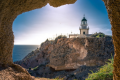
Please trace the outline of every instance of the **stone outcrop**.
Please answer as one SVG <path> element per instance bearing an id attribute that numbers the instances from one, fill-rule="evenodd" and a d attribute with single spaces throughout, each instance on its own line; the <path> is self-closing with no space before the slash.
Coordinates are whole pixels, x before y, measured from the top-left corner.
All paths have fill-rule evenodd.
<path id="1" fill-rule="evenodd" d="M 29 68 L 29 73 L 33 76 L 39 77 L 54 78 L 58 76 L 65 77 L 68 79 L 66 80 L 70 80 L 72 74 L 77 73 L 75 74 L 73 79 L 79 79 L 80 76 L 81 80 L 84 80 L 90 72 L 89 70 L 91 70 L 96 71 L 98 67 L 99 67 L 105 64 L 106 61 L 110 58 L 111 58 L 111 55 L 114 55 L 114 47 L 112 42 L 112 38 L 110 37 L 98 38 L 90 37 L 88 38 L 63 38 L 59 39 L 56 41 L 46 41 L 42 43 L 40 48 L 33 51 L 26 56 L 23 60 L 15 62 L 16 63 L 26 68 Z M 80 69 L 82 69 L 81 73 L 77 71 Z M 64 73 L 65 75 L 63 76 L 62 74 Z M 84 76 L 81 75 L 83 75 L 84 73 Z M 80 75 L 78 75 L 79 73 Z"/>
<path id="2" fill-rule="evenodd" d="M 113 40 L 115 50 L 114 63 L 113 78 L 113 80 L 119 80 L 120 78 L 120 71 L 119 73 L 120 69 L 120 0 L 103 0 L 107 9 L 109 20 L 110 18 L 110 22 L 112 26 L 112 30 Z"/>
<path id="3" fill-rule="evenodd" d="M 57 71 L 49 67 L 44 66 L 46 65 L 41 65 L 36 69 L 32 70 L 28 70 L 31 75 L 34 76 L 38 77 L 53 78 L 57 78 L 55 77 L 63 78 L 63 80 L 74 80 L 75 79 L 80 80 L 84 80 L 88 77 L 88 73 L 91 73 L 90 69 L 91 70 L 94 72 L 95 72 L 100 69 L 98 68 L 101 66 L 81 66 L 74 70 L 67 70 Z"/>
<path id="4" fill-rule="evenodd" d="M 73 3 L 77 0 L 56 0 L 58 1 L 54 0 L 33 0 L 35 1 L 31 0 L 16 0 L 18 1 L 11 0 L 7 1 L 9 0 L 2 0 L 1 2 L 0 0 L 1 5 L 0 6 L 0 16 L 1 14 L 0 19 L 0 46 L 1 44 L 0 52 L 1 56 L 0 57 L 0 65 L 4 65 L 7 66 L 12 65 L 13 61 L 12 60 L 12 53 L 14 42 L 14 38 L 12 28 L 12 24 L 14 20 L 17 16 L 18 15 L 23 13 L 24 12 L 39 8 L 43 7 L 44 6 L 48 3 L 52 6 L 53 5 L 55 7 L 66 4 L 66 3 L 71 4 L 69 3 Z"/>
<path id="5" fill-rule="evenodd" d="M 20 61 L 16 61 L 15 63 L 20 65 L 25 68 L 33 68 L 37 66 L 42 64 L 46 64 L 50 62 L 49 59 L 50 54 L 53 49 L 53 41 L 45 41 L 45 42 L 41 44 L 41 47 L 37 49 L 34 51 L 33 51 L 27 55 L 27 56 Z"/>
<path id="6" fill-rule="evenodd" d="M 6 68 L 4 67 L 0 67 L 0 80 L 34 80 L 34 78 L 29 74 L 27 70 L 26 70 L 20 66 L 16 64 L 13 65 Z"/>
<path id="7" fill-rule="evenodd" d="M 0 67 L 7 67 L 15 65 L 13 64 L 12 55 L 14 43 L 14 37 L 12 29 L 12 25 L 14 20 L 18 15 L 24 13 L 22 12 L 26 12 L 34 9 L 40 8 L 44 6 L 48 3 L 50 3 L 51 7 L 52 5 L 57 7 L 58 6 L 63 5 L 68 3 L 69 4 L 73 3 L 77 0 L 15 0 L 17 1 L 13 0 L 1 0 L 0 3 Z M 27 80 L 24 76 L 23 80 Z M 20 67 L 19 67 L 19 68 L 23 69 Z M 22 72 L 25 73 L 27 72 Z M 20 74 L 23 75 L 25 74 Z"/>
<path id="8" fill-rule="evenodd" d="M 101 66 L 105 64 L 105 61 L 112 57 L 109 57 L 114 54 L 114 49 L 111 37 L 106 37 L 104 38 L 62 38 L 57 40 L 57 43 L 54 42 L 56 41 L 46 41 L 43 43 L 42 43 L 40 48 L 33 51 L 26 56 L 23 60 L 15 62 L 15 63 L 20 65 L 24 67 L 25 68 L 33 68 L 39 65 L 43 64 L 47 64 L 47 66 L 54 68 L 56 70 L 63 70 L 72 69 L 76 69 L 80 66 L 84 65 L 89 66 Z"/>
<path id="9" fill-rule="evenodd" d="M 12 24 L 14 20 L 18 15 L 31 10 L 43 7 L 44 6 L 48 3 L 50 3 L 50 5 L 56 7 L 66 4 L 71 4 L 75 2 L 77 0 L 15 0 L 17 1 L 13 0 L 1 0 L 0 3 L 0 66 L 3 67 L 8 67 L 12 65 L 13 65 L 12 56 L 12 52 L 13 48 L 14 38 L 12 28 Z M 112 79 L 116 80 L 119 80 L 120 78 L 120 71 L 119 73 L 120 69 L 120 62 L 119 64 L 120 60 L 120 26 L 119 28 L 120 24 L 120 0 L 103 0 L 103 2 L 104 2 L 107 9 L 108 14 L 112 27 L 113 41 L 115 50 L 114 63 L 114 69 L 113 74 L 114 72 L 114 78 Z"/>
<path id="10" fill-rule="evenodd" d="M 105 64 L 105 61 L 111 57 L 111 53 L 113 56 L 114 52 L 114 48 L 112 43 L 112 39 L 110 37 L 106 38 L 108 37 L 104 38 L 72 38 L 59 39 L 57 42 L 57 44 L 54 44 L 53 47 L 53 51 L 51 51 L 50 58 L 50 63 L 47 65 L 55 69 L 56 70 L 63 70 L 72 69 L 76 69 L 80 66 L 84 65 L 89 66 L 101 66 Z"/>

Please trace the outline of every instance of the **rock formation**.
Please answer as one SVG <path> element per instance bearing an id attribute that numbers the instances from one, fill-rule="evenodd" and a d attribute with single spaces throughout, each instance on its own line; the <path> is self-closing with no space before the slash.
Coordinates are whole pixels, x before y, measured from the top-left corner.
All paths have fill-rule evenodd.
<path id="1" fill-rule="evenodd" d="M 0 3 L 0 66 L 3 67 L 8 67 L 14 65 L 12 59 L 12 54 L 14 39 L 12 28 L 12 24 L 14 20 L 18 15 L 31 10 L 43 7 L 44 6 L 48 3 L 52 6 L 56 7 L 66 4 L 70 4 L 75 2 L 77 0 L 15 0 L 17 1 L 13 0 L 1 0 Z M 113 73 L 114 73 L 113 79 L 115 80 L 119 80 L 120 78 L 120 71 L 119 73 L 120 69 L 120 62 L 119 64 L 120 60 L 120 26 L 119 28 L 120 24 L 120 0 L 103 0 L 107 9 L 108 14 L 112 28 L 113 40 L 115 52 L 114 61 L 114 69 Z"/>
<path id="2" fill-rule="evenodd" d="M 42 64 L 46 64 L 50 62 L 49 59 L 50 54 L 53 49 L 53 41 L 47 41 L 43 43 L 42 43 L 40 48 L 36 49 L 37 50 L 33 51 L 30 53 L 24 58 L 20 61 L 16 61 L 15 63 L 20 65 L 25 68 L 33 68 L 37 66 Z"/>
<path id="3" fill-rule="evenodd" d="M 56 44 L 53 45 L 53 51 L 51 51 L 50 58 L 50 63 L 47 65 L 55 69 L 56 70 L 61 70 L 72 69 L 76 69 L 80 66 L 84 65 L 89 66 L 99 66 L 104 65 L 106 60 L 110 58 L 111 54 L 115 53 L 114 52 L 113 43 L 112 45 L 112 40 L 109 38 L 73 38 L 69 39 L 59 39 Z"/>
<path id="4" fill-rule="evenodd" d="M 107 9 L 109 20 L 110 18 L 110 22 L 112 26 L 112 33 L 113 37 L 111 38 L 113 38 L 114 48 L 115 50 L 114 63 L 113 78 L 113 80 L 119 80 L 120 78 L 120 71 L 119 73 L 120 69 L 120 66 L 119 68 L 120 64 L 120 26 L 119 28 L 120 24 L 120 0 L 103 0 Z"/>
<path id="5" fill-rule="evenodd" d="M 20 68 L 21 71 L 24 68 L 20 67 L 17 65 L 13 64 L 12 55 L 13 48 L 14 44 L 14 37 L 12 29 L 12 24 L 14 20 L 18 15 L 24 13 L 22 12 L 26 12 L 34 9 L 40 8 L 44 6 L 48 3 L 50 3 L 51 7 L 52 5 L 57 7 L 58 6 L 66 4 L 74 3 L 77 0 L 56 0 L 58 1 L 54 0 L 33 0 L 35 1 L 31 0 L 15 0 L 17 1 L 13 0 L 1 0 L 0 3 L 0 67 L 2 68 L 7 67 L 7 68 L 11 66 L 18 66 L 18 68 Z M 23 70 L 23 74 L 20 75 L 22 75 L 26 74 L 27 77 L 28 75 L 29 77 L 30 78 L 30 76 L 28 73 L 27 75 L 25 70 L 24 72 Z M 30 79 L 26 79 L 25 77 L 21 78 L 24 80 L 30 80 Z M 17 71 L 17 73 L 20 73 L 18 69 Z M 1 74 L 3 72 L 1 71 L 0 71 Z M 6 75 L 6 80 L 7 80 L 7 76 Z M 16 80 L 18 79 L 14 77 Z"/>
<path id="6" fill-rule="evenodd" d="M 40 77 L 53 78 L 54 78 L 63 74 L 64 73 L 65 75 L 61 77 L 65 77 L 69 80 L 71 80 L 67 78 L 72 78 L 71 74 L 75 73 L 77 74 L 73 76 L 77 76 L 73 78 L 76 79 L 78 79 L 78 77 L 80 77 L 79 79 L 83 80 L 87 77 L 89 70 L 97 70 L 97 68 L 105 64 L 106 61 L 111 58 L 111 55 L 114 55 L 114 47 L 112 42 L 112 38 L 110 37 L 98 38 L 90 37 L 88 38 L 63 38 L 59 39 L 56 41 L 46 41 L 42 43 L 40 48 L 33 51 L 26 56 L 23 60 L 15 62 L 16 63 L 24 67 L 25 68 L 29 68 L 29 74 L 30 72 L 32 76 Z M 82 69 L 81 73 L 77 71 L 80 69 L 81 69 L 82 67 Z M 78 75 L 78 74 L 84 74 L 85 76 Z M 72 71 L 70 72 L 65 72 L 67 71 Z M 34 68 L 35 67 L 37 68 Z M 33 70 L 30 70 L 31 69 Z"/>

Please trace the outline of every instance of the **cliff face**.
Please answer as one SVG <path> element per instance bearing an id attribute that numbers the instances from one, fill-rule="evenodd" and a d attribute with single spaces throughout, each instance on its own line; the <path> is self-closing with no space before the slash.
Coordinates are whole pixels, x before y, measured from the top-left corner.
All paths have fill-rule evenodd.
<path id="1" fill-rule="evenodd" d="M 1 0 L 0 3 L 0 68 L 4 68 L 4 67 L 9 68 L 10 66 L 15 66 L 21 69 L 20 70 L 24 69 L 23 68 L 18 66 L 13 63 L 12 57 L 12 53 L 14 45 L 14 37 L 12 29 L 12 26 L 13 22 L 18 15 L 28 11 L 33 10 L 39 8 L 41 8 L 49 3 L 52 6 L 57 7 L 61 5 L 74 3 L 77 0 Z M 23 74 L 22 74 L 19 70 L 13 69 L 17 71 L 13 71 L 14 74 L 18 73 L 16 76 L 18 77 L 12 76 L 12 80 L 16 80 L 20 79 L 25 80 L 30 80 L 32 79 L 28 72 L 27 71 L 23 71 Z M 12 75 L 10 73 L 9 76 L 3 75 L 5 76 L 3 80 L 8 80 L 8 77 Z M 0 72 L 0 78 L 3 77 L 2 74 L 2 70 Z M 29 77 L 30 78 L 26 79 L 26 76 Z M 7 70 L 8 73 L 11 71 Z M 20 76 L 23 75 L 26 75 L 24 76 Z M 18 75 L 20 73 L 21 75 Z M 25 73 L 27 72 L 28 74 Z M 12 68 L 14 67 L 10 67 Z M 6 69 L 3 69 L 4 70 Z"/>
<path id="2" fill-rule="evenodd" d="M 105 64 L 106 61 L 110 58 L 111 58 L 111 55 L 114 55 L 114 47 L 112 42 L 112 38 L 110 37 L 107 37 L 103 38 L 63 38 L 59 39 L 55 42 L 56 41 L 46 41 L 43 43 L 42 43 L 40 48 L 30 53 L 21 61 L 15 62 L 15 63 L 19 64 L 24 67 L 27 68 L 33 68 L 37 66 L 39 66 L 35 69 L 28 70 L 31 75 L 34 76 L 41 77 L 54 78 L 57 76 L 61 76 L 68 80 L 75 79 L 77 78 L 78 79 L 84 80 L 90 72 L 89 70 L 91 70 L 96 71 L 98 67 L 99 67 Z M 72 76 L 70 75 L 74 75 L 74 77 Z M 75 73 L 77 74 L 74 74 Z"/>
<path id="3" fill-rule="evenodd" d="M 47 65 L 55 69 L 56 70 L 61 70 L 72 69 L 76 69 L 80 66 L 84 65 L 89 66 L 100 66 L 104 65 L 106 60 L 110 58 L 111 54 L 113 55 L 114 54 L 114 50 L 112 42 L 112 39 L 110 38 L 79 38 L 69 39 L 65 38 L 67 39 L 59 39 L 56 44 L 53 45 L 53 50 L 51 51 L 50 58 L 50 63 Z"/>
<path id="4" fill-rule="evenodd" d="M 28 11 L 43 7 L 44 6 L 48 3 L 52 6 L 55 7 L 61 6 L 62 5 L 75 3 L 76 0 L 16 0 L 18 1 L 12 0 L 1 0 L 0 3 L 0 16 L 1 14 L 0 19 L 0 56 L 1 54 L 0 59 L 0 67 L 7 67 L 15 65 L 14 63 L 13 65 L 12 57 L 12 53 L 14 42 L 14 37 L 12 29 L 12 24 L 14 20 L 18 15 Z M 102 0 L 105 4 L 108 14 L 108 16 L 110 20 L 111 26 L 112 24 L 112 29 L 113 41 L 115 50 L 114 63 L 114 69 L 113 73 L 114 73 L 113 79 L 115 80 L 119 80 L 120 78 L 120 67 L 119 69 L 120 63 L 119 64 L 120 60 L 120 29 L 120 0 Z M 24 73 L 26 73 L 25 71 Z"/>
<path id="5" fill-rule="evenodd" d="M 27 68 L 31 67 L 33 68 L 41 64 L 47 64 L 47 66 L 54 68 L 56 70 L 63 70 L 72 69 L 76 69 L 80 66 L 84 65 L 89 66 L 101 66 L 105 64 L 105 60 L 106 62 L 110 57 L 111 59 L 111 53 L 113 56 L 114 52 L 114 49 L 112 41 L 112 38 L 108 37 L 104 37 L 106 38 L 62 38 L 57 40 L 57 43 L 56 43 L 53 41 L 47 41 L 41 44 L 41 47 L 38 49 L 37 49 L 29 54 L 21 61 L 15 62 L 15 63 L 19 64 L 24 67 Z"/>
<path id="6" fill-rule="evenodd" d="M 114 63 L 113 66 L 114 64 L 113 76 L 113 80 L 119 80 L 120 78 L 120 66 L 119 68 L 120 64 L 120 0 L 103 0 L 104 3 L 106 7 L 108 14 L 108 16 L 110 20 L 110 22 L 112 26 L 111 28 L 113 37 L 112 36 L 113 40 L 115 53 L 114 59 Z"/>
<path id="7" fill-rule="evenodd" d="M 25 68 L 33 68 L 41 64 L 45 64 L 49 63 L 49 56 L 51 52 L 53 49 L 53 41 L 47 41 L 43 43 L 42 43 L 40 48 L 39 48 L 34 51 L 33 51 L 30 53 L 24 58 L 20 61 L 16 61 L 15 63 L 20 65 Z"/>

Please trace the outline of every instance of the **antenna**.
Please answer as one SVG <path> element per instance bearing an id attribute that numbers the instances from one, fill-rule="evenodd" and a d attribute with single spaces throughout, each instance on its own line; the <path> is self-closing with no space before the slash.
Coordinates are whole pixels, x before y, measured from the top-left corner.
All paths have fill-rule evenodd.
<path id="1" fill-rule="evenodd" d="M 85 13 L 84 16 L 85 18 Z"/>

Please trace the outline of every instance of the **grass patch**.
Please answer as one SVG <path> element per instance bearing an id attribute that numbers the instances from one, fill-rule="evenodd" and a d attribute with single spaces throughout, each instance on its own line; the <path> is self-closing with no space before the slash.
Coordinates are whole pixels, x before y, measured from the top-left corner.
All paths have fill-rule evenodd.
<path id="1" fill-rule="evenodd" d="M 112 56 L 112 58 L 108 60 L 111 61 L 106 63 L 108 64 L 106 64 L 99 69 L 100 70 L 94 73 L 91 71 L 92 73 L 87 76 L 89 77 L 84 80 L 113 80 L 113 72 L 112 74 L 113 70 L 113 64 L 114 60 Z"/>
<path id="2" fill-rule="evenodd" d="M 37 66 L 33 68 L 33 70 L 37 70 L 38 68 L 38 66 Z"/>

